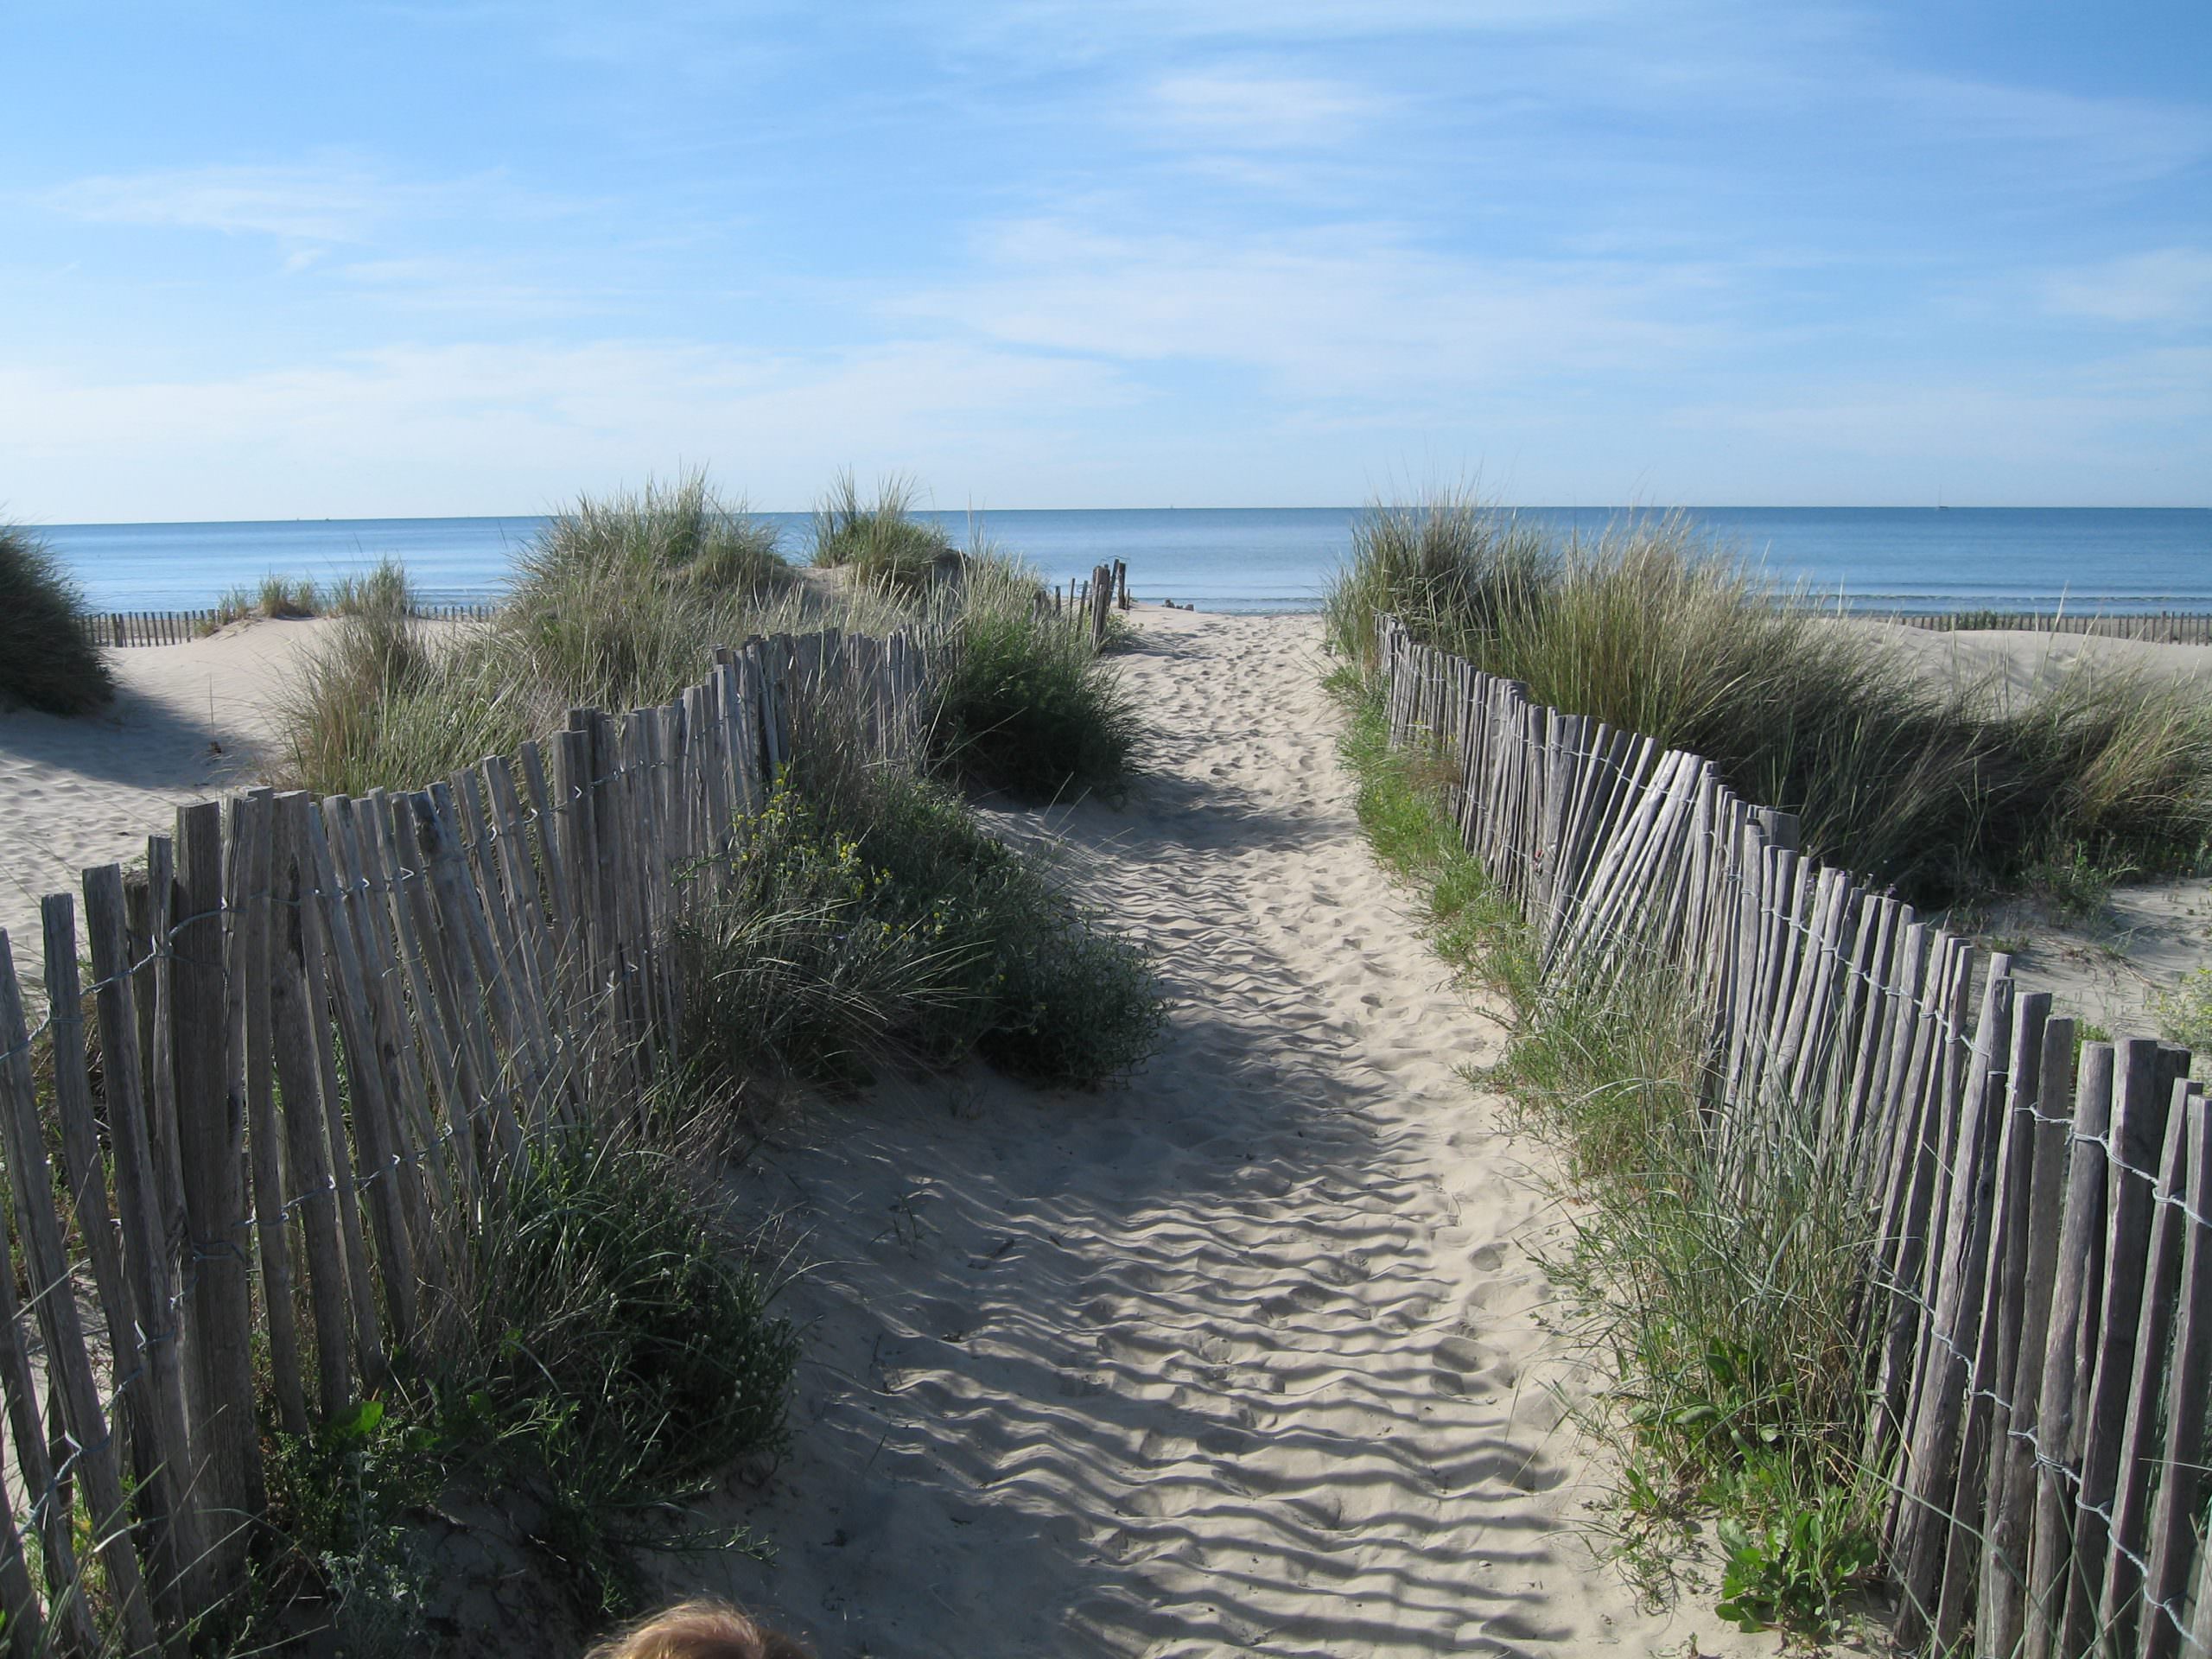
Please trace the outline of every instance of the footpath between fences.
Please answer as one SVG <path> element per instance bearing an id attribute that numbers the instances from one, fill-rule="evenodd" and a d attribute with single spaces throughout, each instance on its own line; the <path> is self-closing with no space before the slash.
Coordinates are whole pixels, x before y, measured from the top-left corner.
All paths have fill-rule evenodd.
<path id="1" fill-rule="evenodd" d="M 685 993 L 672 933 L 686 880 L 708 881 L 806 729 L 792 715 L 821 695 L 850 702 L 874 759 L 913 765 L 932 662 L 949 646 L 902 632 L 883 639 L 830 632 L 751 640 L 671 704 L 621 714 L 574 710 L 567 729 L 416 792 L 321 798 L 259 790 L 179 810 L 175 836 L 151 838 L 143 874 L 108 864 L 83 874 L 83 921 L 71 893 L 42 902 L 46 1015 L 30 1026 L 10 940 L 0 931 L 0 1105 L 10 1224 L 0 1227 L 0 1393 L 5 1395 L 9 1503 L 0 1503 L 0 1608 L 11 1654 L 99 1651 L 90 1591 L 128 1653 L 155 1653 L 235 1586 L 265 1494 L 254 1402 L 263 1365 L 280 1427 L 298 1434 L 342 1416 L 402 1358 L 437 1352 L 473 1236 L 493 1219 L 501 1182 L 538 1137 L 634 1107 L 641 1086 L 676 1062 Z"/>
<path id="2" fill-rule="evenodd" d="M 2212 1654 L 2212 1559 L 2202 1541 L 2212 1354 L 2212 1126 L 2186 1051 L 2145 1038 L 2078 1045 L 2075 1024 L 2012 977 L 2009 956 L 1989 956 L 1853 874 L 1800 856 L 1793 818 L 1738 798 L 1707 760 L 1529 701 L 1523 687 L 1429 648 L 1388 617 L 1377 627 L 1392 745 L 1432 747 L 1457 779 L 1449 800 L 1466 846 L 1536 931 L 1548 982 L 1592 985 L 1657 967 L 1686 989 L 1707 1037 L 1704 1134 L 1726 1190 L 1752 1194 L 1762 1164 L 1811 1154 L 1835 1174 L 1862 1219 L 1866 1249 L 1859 1321 L 1869 1416 L 1862 1455 L 1886 1485 L 1882 1539 L 1905 1644 L 2002 1659 Z"/>

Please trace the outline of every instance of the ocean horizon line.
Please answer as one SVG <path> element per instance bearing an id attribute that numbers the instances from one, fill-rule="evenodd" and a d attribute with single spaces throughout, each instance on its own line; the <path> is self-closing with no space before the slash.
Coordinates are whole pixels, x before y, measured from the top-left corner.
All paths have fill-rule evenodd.
<path id="1" fill-rule="evenodd" d="M 2055 504 L 2043 505 L 1903 502 L 1861 504 L 1713 502 L 1667 504 L 1477 503 L 1484 512 L 1562 513 L 1600 512 L 1650 517 L 1705 512 L 2144 512 L 2212 513 L 2212 504 Z M 0 520 L 35 531 L 48 530 L 209 528 L 241 525 L 539 521 L 560 516 L 566 506 L 542 510 L 478 512 L 393 512 L 302 516 L 60 520 L 15 517 L 0 511 Z M 988 517 L 995 514 L 1119 513 L 1352 513 L 1404 504 L 1369 502 L 1347 504 L 1209 505 L 916 507 L 915 513 L 935 517 Z M 811 518 L 815 509 L 742 505 L 733 510 L 760 518 Z"/>

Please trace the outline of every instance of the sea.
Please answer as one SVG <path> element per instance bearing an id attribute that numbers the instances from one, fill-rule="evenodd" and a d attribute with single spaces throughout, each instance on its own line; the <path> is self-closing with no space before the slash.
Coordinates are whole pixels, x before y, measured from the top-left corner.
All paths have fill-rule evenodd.
<path id="1" fill-rule="evenodd" d="M 2113 613 L 2212 609 L 2212 509 L 1782 508 L 1703 507 L 1680 509 L 1714 543 L 1762 565 L 1777 582 L 1849 610 L 2022 610 Z M 327 582 L 394 557 L 404 565 L 425 602 L 466 602 L 496 598 L 509 581 L 515 558 L 547 520 L 521 516 L 57 525 L 36 527 L 81 584 L 92 608 L 104 613 L 208 607 L 226 590 L 274 573 Z M 1303 509 L 1115 509 L 929 514 L 962 546 L 979 536 L 1030 561 L 1046 579 L 1060 583 L 1115 558 L 1127 562 L 1132 594 L 1218 612 L 1278 612 L 1316 609 L 1332 575 L 1348 556 L 1363 508 Z M 1624 508 L 1501 508 L 1558 535 L 1598 536 L 1637 515 Z M 809 515 L 764 513 L 788 556 L 804 558 L 809 541 Z"/>

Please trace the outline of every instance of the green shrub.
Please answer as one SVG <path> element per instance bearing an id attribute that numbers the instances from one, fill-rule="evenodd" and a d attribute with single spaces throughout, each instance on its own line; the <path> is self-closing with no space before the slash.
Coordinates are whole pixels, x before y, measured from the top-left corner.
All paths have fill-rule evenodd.
<path id="1" fill-rule="evenodd" d="M 277 722 L 283 753 L 275 774 L 288 785 L 325 794 L 363 795 L 373 788 L 416 789 L 493 753 L 512 753 L 524 741 L 561 725 L 565 707 L 556 691 L 518 675 L 512 657 L 476 633 L 462 639 L 430 629 L 412 615 L 408 582 L 397 567 L 387 567 L 341 604 L 327 637 L 308 655 L 279 696 Z"/>
<path id="2" fill-rule="evenodd" d="M 365 574 L 343 575 L 333 583 L 329 594 L 329 609 L 339 614 L 365 611 L 392 614 L 408 614 L 412 609 L 412 590 L 404 565 L 386 556 Z"/>
<path id="3" fill-rule="evenodd" d="M 788 1323 L 771 1317 L 761 1281 L 732 1260 L 732 1243 L 718 1235 L 680 1148 L 619 1135 L 598 1141 L 579 1135 L 543 1142 L 500 1198 L 499 1224 L 478 1230 L 465 1313 L 472 1322 L 461 1401 L 507 1439 L 517 1439 L 559 1494 L 630 1527 L 649 1504 L 697 1490 L 745 1453 L 778 1442 L 797 1350 Z"/>
<path id="4" fill-rule="evenodd" d="M 970 559 L 956 599 L 943 610 L 950 639 L 949 666 L 936 686 L 931 747 L 935 760 L 969 783 L 1033 800 L 1052 800 L 1080 791 L 1115 792 L 1125 785 L 1135 765 L 1141 727 L 1136 708 L 1113 669 L 1091 645 L 1084 620 L 1074 613 L 1055 615 L 1037 605 L 1041 588 L 1033 571 L 1000 557 Z"/>
<path id="5" fill-rule="evenodd" d="M 409 1375 L 305 1440 L 272 1433 L 270 1523 L 294 1543 L 295 1562 L 321 1581 L 337 1629 L 358 1641 L 421 1639 L 428 1569 L 412 1546 L 423 1510 L 446 1491 L 526 1494 L 532 1541 L 552 1556 L 582 1611 L 592 1618 L 627 1611 L 639 1587 L 631 1554 L 666 1539 L 671 1510 L 708 1489 L 744 1456 L 779 1445 L 798 1348 L 789 1323 L 771 1314 L 766 1289 L 723 1234 L 681 1142 L 621 1133 L 601 1140 L 579 1133 L 541 1142 L 496 1198 L 497 1216 L 474 1237 L 453 1306 L 432 1310 L 445 1333 L 430 1370 Z M 742 1534 L 716 1541 L 725 1547 L 749 1548 Z"/>
<path id="6" fill-rule="evenodd" d="M 736 851 L 721 873 L 694 871 L 699 897 L 684 902 L 686 949 L 703 988 L 691 1013 L 690 1052 L 721 1074 L 783 1069 L 854 1076 L 882 1058 L 950 1065 L 977 1052 L 1010 1072 L 1044 1084 L 1096 1087 L 1140 1064 L 1158 1047 L 1166 1007 L 1144 955 L 1058 888 L 1038 862 L 989 836 L 964 802 L 943 785 L 869 760 L 859 736 L 860 709 L 848 696 L 818 695 L 795 702 L 792 759 L 764 812 L 740 824 Z"/>
<path id="7" fill-rule="evenodd" d="M 788 569 L 774 551 L 774 531 L 718 499 L 696 473 L 677 483 L 599 499 L 587 498 L 549 523 L 525 552 L 496 631 L 498 649 L 532 681 L 556 690 L 563 704 L 620 709 L 664 702 L 706 675 L 714 646 L 742 641 L 753 611 L 790 579 Z"/>
<path id="8" fill-rule="evenodd" d="M 895 474 L 880 481 L 874 502 L 865 500 L 850 470 L 842 473 L 814 509 L 813 562 L 823 568 L 849 568 L 861 583 L 912 593 L 925 588 L 939 570 L 959 561 L 959 551 L 940 531 L 912 516 L 919 489 L 912 480 Z"/>
<path id="9" fill-rule="evenodd" d="M 322 595 L 315 582 L 308 577 L 288 578 L 272 572 L 264 576 L 260 586 L 256 607 L 261 615 L 270 619 L 295 620 L 308 618 L 320 614 L 323 607 Z"/>
<path id="10" fill-rule="evenodd" d="M 2187 1047 L 2198 1056 L 2212 1059 L 2212 968 L 2199 968 L 2182 976 L 2175 984 L 2157 995 L 2152 1002 L 2160 1035 L 2169 1041 Z"/>
<path id="11" fill-rule="evenodd" d="M 778 789 L 764 810 L 745 820 L 733 855 L 698 876 L 709 893 L 681 910 L 678 936 L 687 987 L 688 1050 L 726 1077 L 785 1071 L 815 1078 L 859 1081 L 880 1060 L 917 1057 L 931 1046 L 931 1028 L 947 1020 L 962 1023 L 962 1009 L 974 1002 L 972 944 L 953 941 L 946 904 L 921 906 L 883 871 L 864 863 L 859 843 L 842 835 L 787 785 Z"/>
<path id="12" fill-rule="evenodd" d="M 223 591 L 212 612 L 201 623 L 200 630 L 203 635 L 212 633 L 257 613 L 257 601 L 255 594 L 243 586 L 233 586 Z"/>
<path id="13" fill-rule="evenodd" d="M 2018 705 L 1988 684 L 1931 688 L 1904 657 L 1867 632 L 1840 627 L 1673 518 L 1631 522 L 1593 540 L 1555 540 L 1448 493 L 1419 507 L 1378 506 L 1355 531 L 1353 554 L 1328 596 L 1328 637 L 1351 662 L 1370 664 L 1375 617 L 1393 611 L 1428 642 L 1528 686 L 1533 699 L 1705 756 L 1745 798 L 1796 813 L 1808 854 L 1872 876 L 1926 906 L 2023 885 L 2036 869 L 2078 857 L 2104 869 L 2189 868 L 2202 856 L 2212 798 L 2212 705 L 2193 687 L 2144 675 L 2079 671 Z"/>
<path id="14" fill-rule="evenodd" d="M 413 788 L 561 727 L 572 706 L 621 710 L 668 701 L 706 677 L 715 646 L 743 640 L 788 590 L 791 572 L 773 551 L 773 532 L 718 499 L 696 474 L 671 485 L 580 503 L 550 523 L 522 557 L 515 588 L 488 625 L 456 631 L 416 620 L 404 571 L 389 563 L 337 591 L 338 626 L 309 658 L 282 708 L 283 782 L 322 793 Z"/>
<path id="15" fill-rule="evenodd" d="M 0 696 L 44 712 L 65 715 L 88 714 L 107 704 L 116 690 L 112 669 L 85 632 L 89 615 L 80 591 L 50 548 L 26 527 L 0 524 Z"/>

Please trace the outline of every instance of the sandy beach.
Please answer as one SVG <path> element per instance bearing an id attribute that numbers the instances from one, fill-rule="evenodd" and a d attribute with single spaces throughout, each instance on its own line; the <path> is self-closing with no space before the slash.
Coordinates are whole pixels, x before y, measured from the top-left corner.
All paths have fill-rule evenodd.
<path id="1" fill-rule="evenodd" d="M 784 1115 L 727 1178 L 732 1209 L 782 1268 L 784 1308 L 806 1334 L 787 1454 L 734 1479 L 706 1520 L 758 1534 L 773 1559 L 721 1551 L 649 1557 L 662 1588 L 732 1594 L 837 1655 L 1551 1654 L 1770 1652 L 1772 1639 L 1730 1634 L 1696 1593 L 1655 1611 L 1604 1554 L 1606 1470 L 1575 1418 L 1602 1388 L 1537 1262 L 1559 1220 L 1558 1169 L 1460 1074 L 1495 1054 L 1498 1014 L 1452 986 L 1357 829 L 1313 617 L 1226 617 L 1144 608 L 1125 670 L 1151 728 L 1151 772 L 1125 803 L 991 816 L 1003 835 L 1050 850 L 1069 881 L 1156 950 L 1175 1007 L 1167 1049 L 1126 1085 L 1091 1095 L 1034 1091 L 981 1070 L 812 1101 Z M 132 857 L 175 809 L 256 775 L 281 678 L 318 625 L 262 623 L 188 645 L 117 652 L 124 694 L 101 720 L 0 715 L 0 918 L 24 950 L 37 939 L 36 897 L 88 863 Z M 550 1607 L 512 1568 L 496 1516 L 453 1516 L 439 1541 L 452 1651 L 543 1653 Z M 2124 891 L 2119 904 L 2169 953 L 2140 973 L 2168 976 L 2206 955 L 2201 883 Z M 1935 638 L 1905 649 L 1971 651 L 2031 680 L 2055 654 L 2044 636 Z"/>
<path id="2" fill-rule="evenodd" d="M 2031 899 L 2007 900 L 1968 924 L 1989 949 L 2011 951 L 2023 980 L 2053 993 L 2059 1012 L 2090 1021 L 2114 1035 L 2157 1034 L 2156 998 L 2183 975 L 2212 963 L 2212 879 L 2165 877 L 2118 885 L 2098 914 L 2059 916 Z M 2197 681 L 2212 696 L 2212 647 L 2149 643 L 2069 634 L 1993 630 L 1947 633 L 1879 623 L 1847 624 L 1868 632 L 1901 652 L 1930 678 L 1988 687 L 2000 697 L 2030 697 L 2072 673 L 2134 673 Z"/>
<path id="3" fill-rule="evenodd" d="M 1066 877 L 1158 951 L 1175 1006 L 1168 1048 L 1128 1085 L 1094 1095 L 1037 1093 L 980 1072 L 813 1106 L 786 1119 L 733 1177 L 741 1213 L 772 1217 L 795 1266 L 785 1306 L 808 1330 L 788 1458 L 715 1518 L 748 1522 L 775 1541 L 776 1560 L 668 1560 L 666 1586 L 733 1593 L 839 1655 L 1647 1653 L 1721 1628 L 1695 1601 L 1655 1614 L 1597 1552 L 1600 1474 L 1570 1419 L 1595 1382 L 1578 1352 L 1550 1329 L 1548 1282 L 1532 1259 L 1554 1214 L 1550 1169 L 1457 1074 L 1493 1054 L 1497 1025 L 1452 988 L 1363 843 L 1337 760 L 1315 620 L 1151 613 L 1127 671 L 1154 728 L 1154 774 L 1125 804 L 999 817 L 1015 838 L 1057 842 Z"/>
<path id="4" fill-rule="evenodd" d="M 143 860 L 149 835 L 173 832 L 175 808 L 253 784 L 273 731 L 272 709 L 292 666 L 327 621 L 246 622 L 189 644 L 109 651 L 119 682 L 117 699 L 98 715 L 72 720 L 20 709 L 0 709 L 0 926 L 9 932 L 20 968 L 35 970 L 40 950 L 39 899 L 51 891 L 79 892 L 78 874 L 88 866 Z"/>

